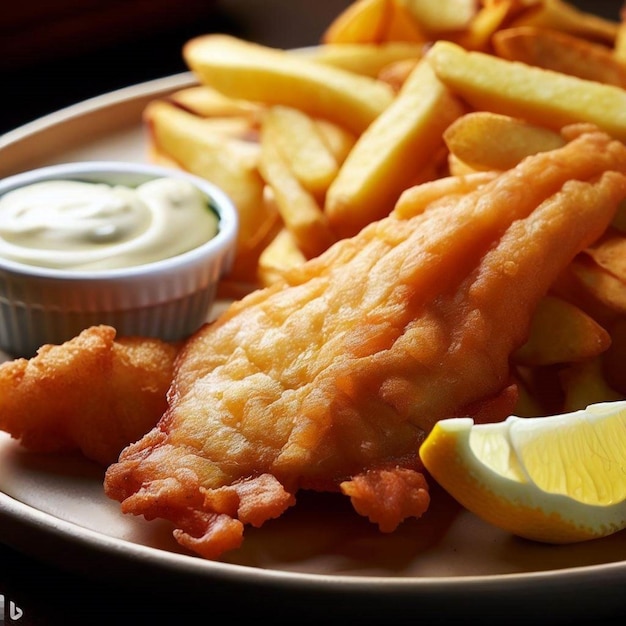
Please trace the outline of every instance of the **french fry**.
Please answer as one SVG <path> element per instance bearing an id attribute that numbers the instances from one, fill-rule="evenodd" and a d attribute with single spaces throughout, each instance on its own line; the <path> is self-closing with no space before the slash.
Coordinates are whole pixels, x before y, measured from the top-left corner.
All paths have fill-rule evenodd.
<path id="1" fill-rule="evenodd" d="M 602 325 L 609 328 L 617 318 L 626 316 L 626 285 L 611 273 L 598 265 L 586 255 L 582 255 L 571 263 L 568 269 L 569 277 L 569 282 L 564 289 L 563 283 L 556 285 L 557 289 L 562 289 L 563 297 L 575 302 Z"/>
<path id="2" fill-rule="evenodd" d="M 403 0 L 356 0 L 337 16 L 323 34 L 320 41 L 326 45 L 341 44 L 381 44 L 387 42 L 425 42 L 427 38 L 413 14 L 407 7 Z"/>
<path id="3" fill-rule="evenodd" d="M 318 63 L 303 56 L 251 43 L 228 35 L 212 34 L 195 38 L 186 43 L 183 49 L 185 61 L 203 84 L 210 86 L 232 98 L 239 98 L 267 104 L 280 104 L 297 108 L 315 117 L 327 118 L 359 134 L 390 105 L 393 99 L 393 92 L 390 86 L 371 77 L 354 74 L 348 71 Z"/>
<path id="4" fill-rule="evenodd" d="M 306 258 L 300 249 L 292 233 L 288 229 L 282 228 L 262 252 L 259 258 L 259 279 L 262 286 L 269 286 L 282 280 L 284 273 L 291 268 L 301 266 L 306 260 Z"/>
<path id="5" fill-rule="evenodd" d="M 328 190 L 324 207 L 332 228 L 341 237 L 353 235 L 367 224 L 382 217 L 390 212 L 402 192 L 429 162 L 443 144 L 442 133 L 448 125 L 462 113 L 461 106 L 444 85 L 436 78 L 429 65 L 422 60 L 408 78 L 394 101 L 359 138 Z"/>
<path id="6" fill-rule="evenodd" d="M 486 170 L 477 170 L 462 161 L 453 153 L 449 153 L 447 159 L 447 165 L 450 176 L 464 176 Z"/>
<path id="7" fill-rule="evenodd" d="M 258 148 L 256 144 L 258 141 L 258 127 L 257 123 L 247 117 L 215 117 L 197 118 L 202 125 L 204 133 L 227 139 L 237 140 L 239 147 L 242 152 L 249 152 L 252 160 L 256 159 L 258 152 Z"/>
<path id="8" fill-rule="evenodd" d="M 473 17 L 464 32 L 455 39 L 456 43 L 469 50 L 487 51 L 490 46 L 491 38 L 501 26 L 505 20 L 513 11 L 517 3 L 516 0 L 500 0 L 502 1 L 484 4 Z"/>
<path id="9" fill-rule="evenodd" d="M 333 153 L 329 148 L 318 126 L 310 116 L 296 109 L 280 106 L 273 106 L 267 112 L 263 121 L 263 132 L 270 135 L 278 151 L 302 186 L 317 198 L 323 199 L 327 189 L 336 176 L 339 169 L 339 165 Z"/>
<path id="10" fill-rule="evenodd" d="M 574 305 L 560 298 L 553 296 L 545 296 L 539 303 L 531 321 L 530 334 L 525 344 L 512 355 L 512 359 L 515 363 L 534 367 L 583 361 L 598 356 L 607 350 L 611 343 L 610 334 L 590 316 Z"/>
<path id="11" fill-rule="evenodd" d="M 612 49 L 605 45 L 594 43 L 573 35 L 543 28 L 531 27 L 518 27 L 501 30 L 493 35 L 492 42 L 495 54 L 510 61 L 518 61 L 531 65 L 591 80 L 622 87 L 626 86 L 626 68 L 614 55 Z"/>
<path id="12" fill-rule="evenodd" d="M 443 138 L 450 152 L 461 161 L 475 170 L 505 170 L 514 167 L 526 156 L 562 147 L 566 142 L 560 134 L 547 128 L 528 123 L 517 118 L 489 112 L 480 111 L 466 114 L 455 121 L 444 131 Z"/>
<path id="13" fill-rule="evenodd" d="M 145 109 L 144 116 L 152 141 L 156 147 L 186 170 L 210 181 L 219 186 L 230 196 L 239 213 L 239 230 L 237 256 L 231 274 L 249 282 L 256 280 L 256 266 L 260 252 L 273 235 L 277 222 L 277 215 L 263 200 L 264 183 L 257 170 L 259 154 L 258 145 L 207 131 L 206 121 L 167 102 L 154 101 Z"/>
<path id="14" fill-rule="evenodd" d="M 388 43 L 374 44 L 327 44 L 316 48 L 309 57 L 317 62 L 346 70 L 355 73 L 377 78 L 383 69 L 390 64 L 399 61 L 410 59 L 416 61 L 423 56 L 424 50 L 423 44 L 393 41 Z"/>
<path id="15" fill-rule="evenodd" d="M 404 0 L 391 0 L 391 5 L 387 20 L 384 36 L 385 42 L 418 42 L 423 43 L 427 41 L 428 37 L 416 19 L 413 13 L 407 5 Z"/>
<path id="16" fill-rule="evenodd" d="M 524 119 L 532 123 L 558 130 L 563 126 L 577 122 L 586 122 L 594 124 L 622 141 L 626 141 L 626 91 L 620 88 L 506 60 L 481 52 L 469 52 L 452 42 L 437 41 L 424 57 L 431 65 L 440 80 L 477 110 L 486 110 Z"/>
<path id="17" fill-rule="evenodd" d="M 328 148 L 334 156 L 337 163 L 341 165 L 345 160 L 352 149 L 356 141 L 356 136 L 345 128 L 323 119 L 316 119 L 315 122 L 319 132 Z"/>
<path id="18" fill-rule="evenodd" d="M 431 0 L 402 0 L 415 19 L 425 32 L 431 37 L 439 34 L 465 30 L 477 13 L 477 3 L 473 0 L 439 0 L 435 3 Z"/>
<path id="19" fill-rule="evenodd" d="M 618 24 L 612 21 L 581 10 L 573 5 L 561 0 L 543 0 L 529 10 L 523 12 L 511 22 L 510 26 L 533 26 L 561 31 L 587 39 L 604 42 L 613 46 L 618 30 Z"/>
<path id="20" fill-rule="evenodd" d="M 624 282 L 624 288 L 626 291 L 626 237 L 618 233 L 606 233 L 604 237 L 599 241 L 585 250 L 584 253 L 593 259 L 597 265 L 607 271 L 620 280 Z"/>
<path id="21" fill-rule="evenodd" d="M 609 385 L 604 375 L 601 356 L 592 359 L 571 365 L 562 371 L 560 376 L 564 394 L 564 400 L 561 412 L 566 413 L 584 409 L 591 404 L 602 402 L 606 402 L 622 400 L 624 396 Z"/>
<path id="22" fill-rule="evenodd" d="M 391 9 L 391 0 L 357 0 L 349 5 L 332 21 L 330 25 L 322 35 L 321 40 L 323 44 L 379 43 L 383 41 L 386 26 Z"/>
<path id="23" fill-rule="evenodd" d="M 259 163 L 259 170 L 265 181 L 272 189 L 277 207 L 286 229 L 291 233 L 299 248 L 307 259 L 320 254 L 334 242 L 335 238 L 329 226 L 327 217 L 318 204 L 313 195 L 306 190 L 292 171 L 288 163 L 280 152 L 278 136 L 280 129 L 271 123 L 271 118 L 268 118 L 268 124 L 264 122 L 261 132 L 261 153 Z"/>
<path id="24" fill-rule="evenodd" d="M 246 100 L 229 98 L 218 91 L 207 86 L 200 85 L 178 90 L 168 97 L 169 101 L 181 107 L 202 117 L 244 117 L 256 122 L 262 110 L 261 105 Z"/>
<path id="25" fill-rule="evenodd" d="M 419 61 L 419 59 L 403 59 L 405 60 L 396 61 L 389 64 L 382 68 L 378 75 L 378 79 L 390 85 L 395 92 L 399 92 L 408 77 L 415 68 Z"/>

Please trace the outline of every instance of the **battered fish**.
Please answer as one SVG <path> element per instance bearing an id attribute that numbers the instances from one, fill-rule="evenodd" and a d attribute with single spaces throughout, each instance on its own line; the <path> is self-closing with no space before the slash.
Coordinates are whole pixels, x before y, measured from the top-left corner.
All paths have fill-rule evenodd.
<path id="1" fill-rule="evenodd" d="M 40 348 L 37 355 L 30 359 L 18 359 L 0 364 L 0 429 L 9 433 L 27 448 L 37 452 L 62 452 L 79 450 L 88 458 L 106 466 L 117 460 L 122 449 L 139 438 L 155 425 L 166 409 L 166 392 L 171 383 L 176 346 L 156 339 L 142 338 L 117 338 L 115 329 L 108 326 L 95 326 L 84 331 L 72 340 L 60 345 L 47 345 Z"/>
<path id="2" fill-rule="evenodd" d="M 424 210 L 417 201 L 414 215 L 406 209 L 368 226 L 354 238 L 338 242 L 323 255 L 286 274 L 285 282 L 253 293 L 231 306 L 217 321 L 200 329 L 183 347 L 177 359 L 167 410 L 155 428 L 122 452 L 119 461 L 107 470 L 105 485 L 107 495 L 121 502 L 123 512 L 171 520 L 178 543 L 210 560 L 241 545 L 245 525 L 259 526 L 292 506 L 299 489 L 341 491 L 351 497 L 354 508 L 388 533 L 405 518 L 424 514 L 430 501 L 417 450 L 436 420 L 465 414 L 498 421 L 510 413 L 517 398 L 510 383 L 509 355 L 526 340 L 531 312 L 559 273 L 577 253 L 604 232 L 626 192 L 626 147 L 595 130 L 577 136 L 561 149 L 533 156 L 472 192 L 432 200 Z"/>

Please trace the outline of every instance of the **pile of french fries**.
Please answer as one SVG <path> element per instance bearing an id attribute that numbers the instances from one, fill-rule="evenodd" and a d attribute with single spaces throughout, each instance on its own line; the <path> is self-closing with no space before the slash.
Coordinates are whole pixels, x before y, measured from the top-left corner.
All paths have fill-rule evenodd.
<path id="1" fill-rule="evenodd" d="M 223 288 L 233 297 L 280 280 L 284 273 L 393 210 L 412 212 L 420 184 L 472 173 L 490 177 L 517 164 L 523 157 L 562 146 L 561 127 L 574 123 L 591 123 L 626 142 L 626 17 L 616 22 L 584 12 L 561 0 L 356 0 L 330 24 L 317 48 L 285 52 L 216 33 L 196 38 L 184 45 L 183 56 L 200 83 L 148 104 L 144 117 L 150 132 L 150 159 L 206 177 L 229 193 L 239 210 L 241 226 L 236 263 Z M 528 342 L 513 355 L 521 393 L 517 414 L 532 416 L 576 410 L 594 402 L 626 398 L 626 259 L 626 206 L 600 241 L 577 257 L 537 308 Z"/>

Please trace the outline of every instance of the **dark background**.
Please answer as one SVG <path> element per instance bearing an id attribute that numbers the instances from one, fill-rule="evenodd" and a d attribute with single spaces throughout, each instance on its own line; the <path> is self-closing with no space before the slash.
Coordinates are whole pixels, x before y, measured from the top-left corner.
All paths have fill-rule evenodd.
<path id="1" fill-rule="evenodd" d="M 348 0 L 1 0 L 0 13 L 0 134 L 68 105 L 129 85 L 186 71 L 181 52 L 183 44 L 193 36 L 213 32 L 226 32 L 268 45 L 286 48 L 318 44 L 325 27 L 348 4 Z"/>

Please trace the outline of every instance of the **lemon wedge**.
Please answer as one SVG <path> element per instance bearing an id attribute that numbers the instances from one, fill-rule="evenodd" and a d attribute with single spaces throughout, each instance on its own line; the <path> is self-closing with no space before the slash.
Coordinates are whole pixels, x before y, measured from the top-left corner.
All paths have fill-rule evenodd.
<path id="1" fill-rule="evenodd" d="M 475 424 L 471 418 L 446 419 L 437 423 L 420 448 L 420 457 L 431 476 L 458 502 L 481 519 L 521 537 L 542 542 L 560 544 L 577 542 L 607 536 L 626 527 L 626 400 L 588 405 L 586 409 L 559 415 L 529 418 L 511 416 L 502 422 L 489 424 Z"/>

